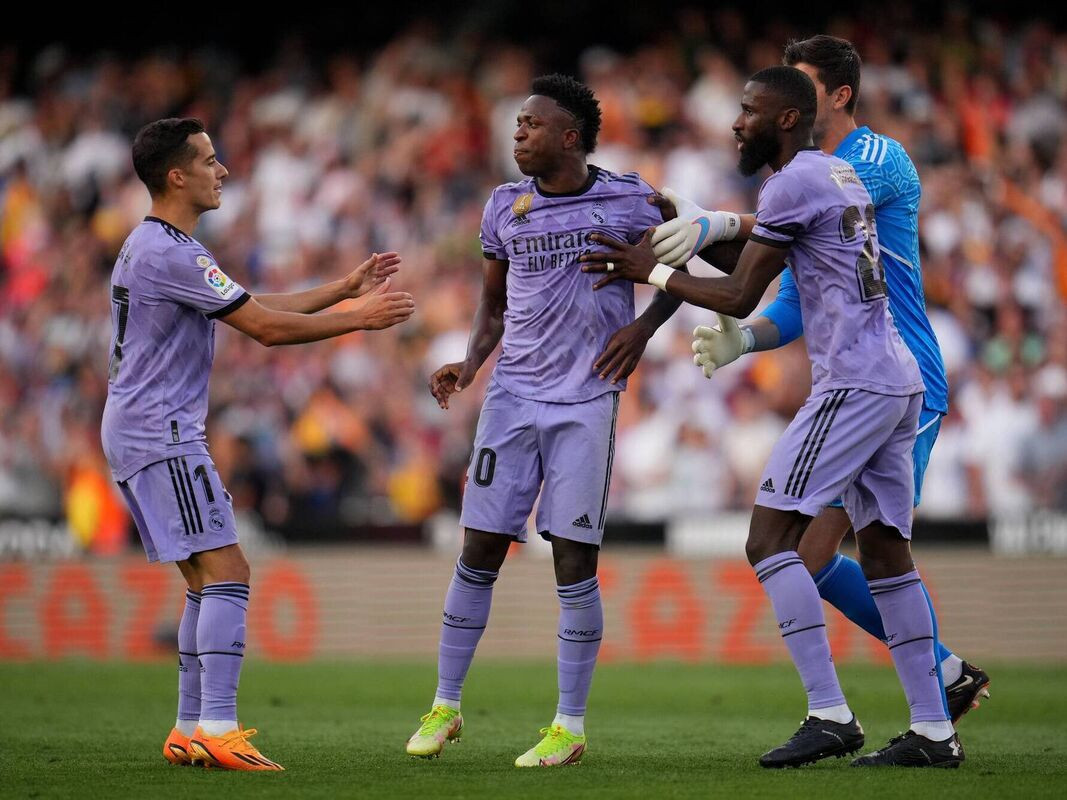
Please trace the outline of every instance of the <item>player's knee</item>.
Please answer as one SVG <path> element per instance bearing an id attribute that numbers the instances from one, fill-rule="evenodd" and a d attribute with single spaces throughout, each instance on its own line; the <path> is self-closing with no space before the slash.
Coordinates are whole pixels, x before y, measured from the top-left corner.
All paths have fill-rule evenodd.
<path id="1" fill-rule="evenodd" d="M 598 550 L 594 545 L 572 542 L 553 537 L 553 554 L 554 568 L 557 585 L 566 586 L 581 582 L 593 577 L 597 574 Z"/>
<path id="2" fill-rule="evenodd" d="M 506 556 L 511 540 L 508 536 L 467 529 L 465 536 L 461 557 L 464 564 L 472 569 L 494 571 L 499 570 Z"/>

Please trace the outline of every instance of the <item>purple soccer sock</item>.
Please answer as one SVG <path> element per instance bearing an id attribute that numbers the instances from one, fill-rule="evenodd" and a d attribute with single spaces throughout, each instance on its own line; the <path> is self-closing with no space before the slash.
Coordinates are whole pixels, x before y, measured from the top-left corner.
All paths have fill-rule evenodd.
<path id="1" fill-rule="evenodd" d="M 807 692 L 809 709 L 827 708 L 845 704 L 831 656 L 822 604 L 814 582 L 796 551 L 785 551 L 763 560 L 754 566 L 757 577 L 771 601 L 782 637 L 787 646 Z"/>
<path id="2" fill-rule="evenodd" d="M 869 586 L 882 618 L 889 650 L 909 704 L 912 722 L 939 722 L 947 719 L 937 672 L 936 644 L 930 610 L 922 582 L 917 569 L 900 576 L 869 581 Z"/>
<path id="3" fill-rule="evenodd" d="M 445 599 L 439 651 L 437 697 L 460 701 L 463 684 L 479 641 L 487 624 L 491 605 L 493 586 L 499 573 L 495 571 L 473 569 L 465 565 L 461 560 L 457 560 L 456 568 Z"/>
<path id="4" fill-rule="evenodd" d="M 558 713 L 576 716 L 584 715 L 593 674 L 603 634 L 603 610 L 598 580 L 596 576 L 584 581 L 566 586 L 556 586 L 561 608 L 558 635 L 558 676 L 559 692 Z"/>
<path id="5" fill-rule="evenodd" d="M 201 609 L 196 633 L 197 649 L 201 672 L 201 720 L 237 720 L 236 704 L 238 683 L 245 647 L 246 615 L 249 595 L 249 585 L 236 582 L 221 582 L 204 586 L 201 593 Z"/>
<path id="6" fill-rule="evenodd" d="M 177 719 L 191 721 L 199 719 L 201 707 L 201 686 L 199 665 L 197 661 L 197 628 L 201 605 L 200 595 L 187 589 L 185 606 L 178 629 L 178 643 L 179 691 Z"/>

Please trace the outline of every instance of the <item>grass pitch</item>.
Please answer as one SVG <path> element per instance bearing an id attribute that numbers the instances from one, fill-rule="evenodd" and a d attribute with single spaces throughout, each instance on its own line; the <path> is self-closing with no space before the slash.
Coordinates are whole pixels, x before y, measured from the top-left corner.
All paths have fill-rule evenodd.
<path id="1" fill-rule="evenodd" d="M 241 702 L 242 721 L 262 731 L 254 740 L 264 753 L 288 767 L 285 773 L 238 773 L 168 766 L 159 752 L 175 716 L 176 674 L 172 664 L 65 663 L 0 664 L 0 797 L 154 798 L 241 797 L 537 798 L 798 797 L 838 798 L 1067 797 L 1067 669 L 984 664 L 992 677 L 992 698 L 959 725 L 968 760 L 959 770 L 855 770 L 836 758 L 797 770 L 769 771 L 757 767 L 757 755 L 791 735 L 805 713 L 800 683 L 789 665 L 748 668 L 668 664 L 608 665 L 597 670 L 588 720 L 589 748 L 580 767 L 517 770 L 512 760 L 539 739 L 538 730 L 552 719 L 555 702 L 555 664 L 476 663 L 471 670 L 464 699 L 465 737 L 436 760 L 410 760 L 402 748 L 432 698 L 435 676 L 433 664 L 342 664 L 275 665 L 249 661 L 243 672 Z M 843 686 L 867 733 L 869 751 L 906 727 L 906 705 L 892 671 L 884 667 L 841 667 Z"/>

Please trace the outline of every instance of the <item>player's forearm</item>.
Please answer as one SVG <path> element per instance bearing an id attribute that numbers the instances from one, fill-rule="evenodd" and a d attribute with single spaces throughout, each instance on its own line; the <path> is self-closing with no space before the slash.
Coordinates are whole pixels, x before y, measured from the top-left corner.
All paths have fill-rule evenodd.
<path id="1" fill-rule="evenodd" d="M 742 326 L 743 330 L 747 328 L 753 337 L 753 345 L 750 352 L 758 352 L 776 349 L 780 344 L 780 336 L 778 327 L 769 319 L 761 316 L 756 318 L 751 324 Z"/>
<path id="2" fill-rule="evenodd" d="M 465 360 L 473 365 L 475 369 L 479 368 L 496 348 L 502 338 L 504 330 L 504 318 L 505 304 L 498 302 L 487 302 L 484 298 L 476 313 L 472 327 Z"/>
<path id="3" fill-rule="evenodd" d="M 681 305 L 683 300 L 658 289 L 652 300 L 643 312 L 638 316 L 637 321 L 648 330 L 649 336 L 655 333 L 666 321 L 670 319 Z M 686 271 L 684 267 L 678 271 Z"/>
<path id="4" fill-rule="evenodd" d="M 298 344 L 324 340 L 356 331 L 371 328 L 370 321 L 360 310 L 353 310 L 317 315 L 295 312 L 279 311 L 271 315 L 269 324 L 253 334 L 253 338 L 265 346 L 272 346 Z"/>
<path id="5" fill-rule="evenodd" d="M 256 295 L 257 301 L 262 305 L 273 310 L 287 312 L 306 314 L 312 314 L 335 305 L 346 297 L 343 282 L 338 280 L 302 292 Z"/>
<path id="6" fill-rule="evenodd" d="M 673 296 L 695 305 L 741 319 L 752 313 L 760 299 L 761 291 L 752 291 L 744 281 L 733 275 L 722 278 L 701 278 L 677 271 L 666 282 L 666 291 Z"/>

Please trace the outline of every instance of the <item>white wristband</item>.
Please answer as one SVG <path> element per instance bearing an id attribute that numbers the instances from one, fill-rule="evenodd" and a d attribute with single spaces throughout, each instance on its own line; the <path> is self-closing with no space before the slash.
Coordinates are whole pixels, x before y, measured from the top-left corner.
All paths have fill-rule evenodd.
<path id="1" fill-rule="evenodd" d="M 725 218 L 725 228 L 720 241 L 730 241 L 734 240 L 741 230 L 741 219 L 739 215 L 731 212 L 721 212 Z"/>
<path id="2" fill-rule="evenodd" d="M 667 265 L 658 262 L 651 272 L 647 279 L 647 283 L 654 286 L 662 291 L 666 291 L 667 280 L 677 271 L 675 269 Z"/>
<path id="3" fill-rule="evenodd" d="M 746 354 L 752 352 L 755 346 L 755 335 L 750 326 L 742 326 L 740 330 L 742 342 L 742 354 Z"/>

